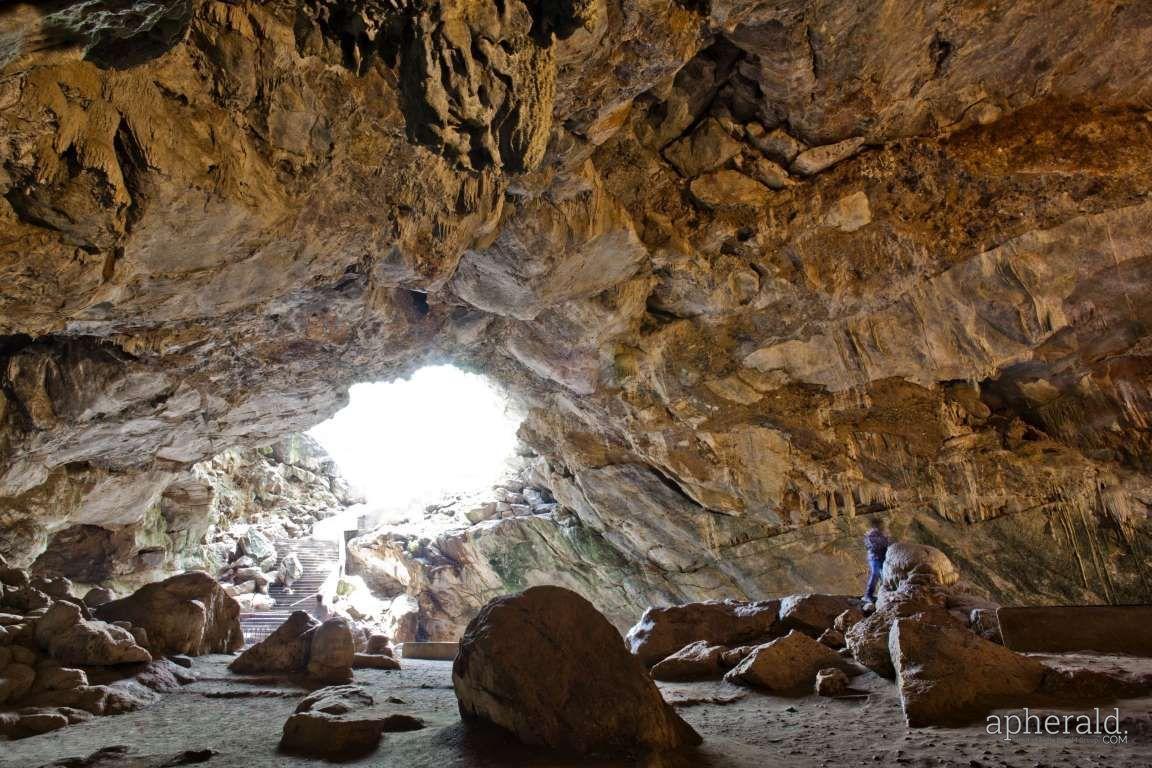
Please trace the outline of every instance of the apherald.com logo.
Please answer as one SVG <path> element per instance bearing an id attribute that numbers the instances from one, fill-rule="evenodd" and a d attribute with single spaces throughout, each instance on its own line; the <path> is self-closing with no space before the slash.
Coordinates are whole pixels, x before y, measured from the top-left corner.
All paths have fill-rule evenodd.
<path id="1" fill-rule="evenodd" d="M 1114 709 L 1112 714 L 1102 716 L 1100 708 L 1095 708 L 1091 714 L 1040 715 L 1031 713 L 1028 708 L 1023 708 L 1022 714 L 994 715 L 987 716 L 986 732 L 991 735 L 1002 736 L 1005 741 L 1011 741 L 1014 736 L 1027 735 L 1097 736 L 1105 743 L 1114 744 L 1127 743 L 1127 730 L 1120 730 L 1120 709 Z"/>

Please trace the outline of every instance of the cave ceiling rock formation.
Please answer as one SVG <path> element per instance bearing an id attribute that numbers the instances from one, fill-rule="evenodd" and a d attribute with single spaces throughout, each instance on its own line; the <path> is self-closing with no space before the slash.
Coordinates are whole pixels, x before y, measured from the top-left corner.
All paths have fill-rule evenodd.
<path id="1" fill-rule="evenodd" d="M 428 360 L 451 360 L 489 373 L 528 409 L 524 435 L 547 460 L 555 496 L 630 558 L 691 594 L 854 588 L 856 515 L 885 511 L 900 535 L 943 545 L 981 587 L 1002 597 L 1063 600 L 1148 598 L 1148 346 L 1150 255 L 1148 64 L 1152 11 L 1141 3 L 856 3 L 813 0 L 751 3 L 308 0 L 59 0 L 0 9 L 0 189 L 0 511 L 4 551 L 27 563 L 67 525 L 131 526 L 193 464 L 233 445 L 258 445 L 316 422 L 342 406 L 350 382 L 401 376 Z M 1037 557 L 1032 577 L 996 576 L 1022 550 Z"/>

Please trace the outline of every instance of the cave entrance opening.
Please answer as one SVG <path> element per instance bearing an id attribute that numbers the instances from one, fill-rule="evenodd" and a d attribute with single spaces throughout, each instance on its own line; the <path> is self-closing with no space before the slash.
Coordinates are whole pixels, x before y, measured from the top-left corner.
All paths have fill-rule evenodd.
<path id="1" fill-rule="evenodd" d="M 459 523 L 450 515 L 436 513 L 469 496 L 487 493 L 517 462 L 517 430 L 522 418 L 503 391 L 487 378 L 447 364 L 420 368 L 407 379 L 356 384 L 350 388 L 348 405 L 309 432 L 330 454 L 345 478 L 365 496 L 365 505 L 358 510 L 360 531 L 386 525 L 429 536 Z"/>

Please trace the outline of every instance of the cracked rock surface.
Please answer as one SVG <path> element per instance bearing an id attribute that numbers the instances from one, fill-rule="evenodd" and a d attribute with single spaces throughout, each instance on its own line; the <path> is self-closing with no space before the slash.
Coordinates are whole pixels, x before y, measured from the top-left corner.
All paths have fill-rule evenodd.
<path id="1" fill-rule="evenodd" d="M 870 516 L 885 516 L 895 538 L 940 546 L 981 592 L 1002 602 L 1141 602 L 1150 600 L 1150 283 L 1152 113 L 1148 110 L 1152 9 L 1141 3 L 1018 2 L 1004 5 L 909 1 L 851 4 L 822 0 L 537 3 L 443 0 L 421 4 L 370 0 L 62 0 L 0 7 L 0 551 L 23 567 L 46 550 L 50 536 L 86 525 L 105 561 L 137 555 L 113 534 L 146 528 L 149 508 L 194 465 L 233 447 L 257 447 L 318 422 L 343 405 L 351 382 L 399 377 L 434 359 L 485 371 L 528 411 L 523 437 L 546 462 L 541 484 L 632 566 L 635 603 L 861 589 L 865 572 L 857 541 Z"/>

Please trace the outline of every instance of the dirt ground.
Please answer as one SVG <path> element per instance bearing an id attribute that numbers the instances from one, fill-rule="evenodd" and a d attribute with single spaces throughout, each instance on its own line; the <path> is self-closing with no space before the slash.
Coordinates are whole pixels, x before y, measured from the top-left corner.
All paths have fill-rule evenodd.
<path id="1" fill-rule="evenodd" d="M 358 670 L 357 681 L 379 697 L 398 696 L 429 723 L 423 731 L 386 735 L 378 751 L 349 765 L 414 768 L 480 768 L 486 766 L 600 766 L 607 768 L 640 765 L 652 768 L 737 768 L 845 766 L 892 766 L 985 768 L 1145 768 L 1152 765 L 1152 698 L 1106 704 L 1106 713 L 1119 706 L 1128 743 L 1107 745 L 1095 736 L 1016 736 L 1012 741 L 986 734 L 983 722 L 963 729 L 906 729 L 894 685 L 871 674 L 854 679 L 856 697 L 832 700 L 817 697 L 783 698 L 749 691 L 718 682 L 661 685 L 664 695 L 704 737 L 704 746 L 689 753 L 635 761 L 565 760 L 521 748 L 499 734 L 466 729 L 458 719 L 449 662 L 407 660 L 401 672 Z M 199 681 L 163 698 L 159 704 L 133 713 L 102 718 L 41 736 L 0 744 L 0 768 L 30 768 L 64 758 L 82 756 L 111 745 L 126 745 L 133 756 L 210 748 L 218 753 L 204 765 L 214 768 L 254 768 L 325 765 L 324 761 L 291 757 L 276 752 L 281 727 L 306 689 L 288 681 L 238 677 L 225 669 L 232 656 L 208 656 L 195 660 Z M 1112 664 L 1152 666 L 1152 660 L 1082 659 L 1093 666 Z"/>

